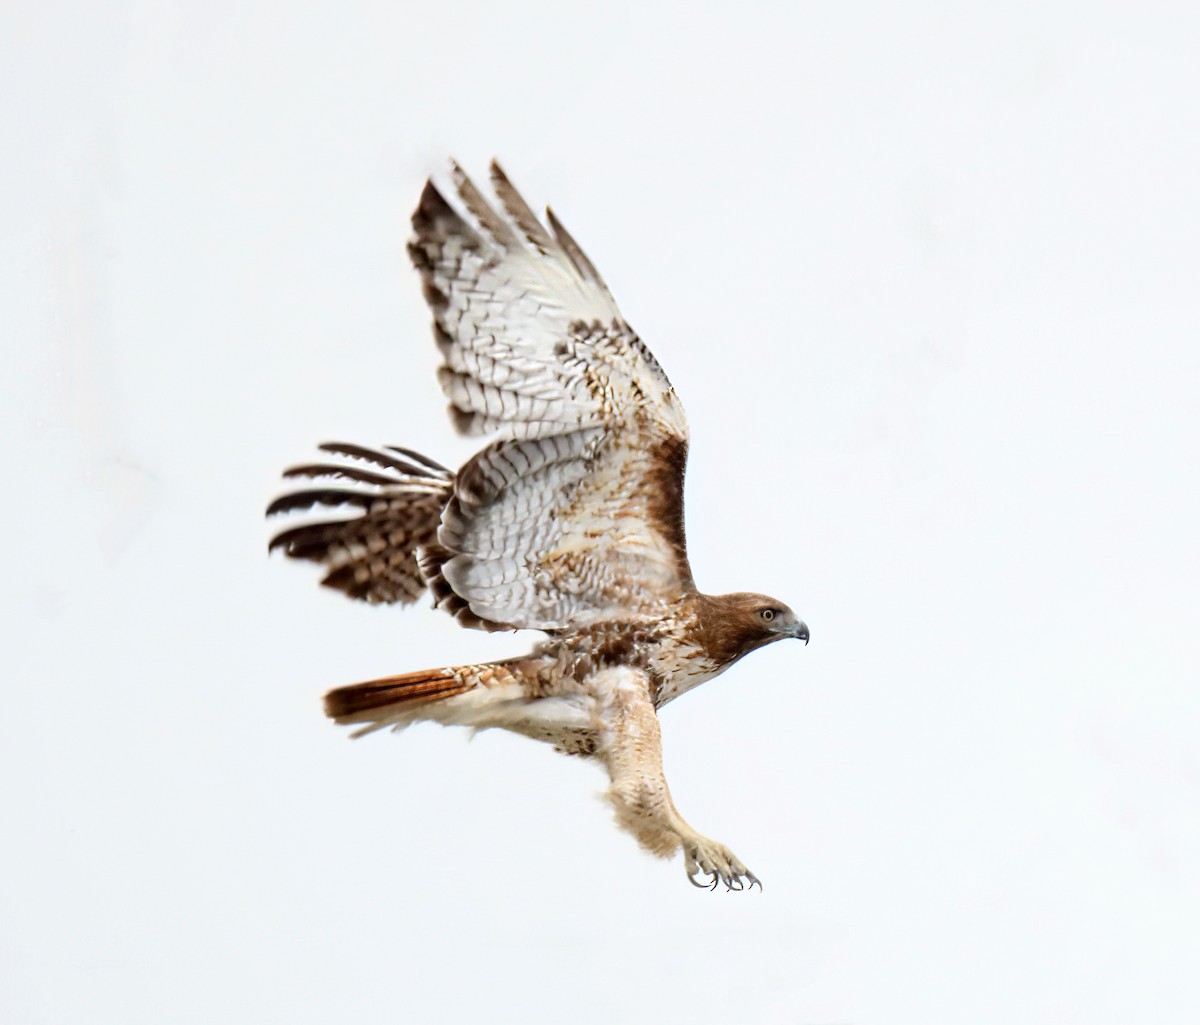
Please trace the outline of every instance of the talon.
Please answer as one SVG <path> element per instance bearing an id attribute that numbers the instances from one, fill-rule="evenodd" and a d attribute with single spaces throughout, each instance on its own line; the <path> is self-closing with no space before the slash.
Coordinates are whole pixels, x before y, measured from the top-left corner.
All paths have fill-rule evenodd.
<path id="1" fill-rule="evenodd" d="M 747 870 L 746 876 L 749 881 L 747 889 L 752 889 L 755 885 L 759 886 L 760 892 L 764 889 L 761 882 L 753 873 Z"/>
<path id="2" fill-rule="evenodd" d="M 692 885 L 698 888 L 707 889 L 709 888 L 707 883 L 698 882 L 695 877 L 695 872 L 688 872 L 687 877 Z"/>
<path id="3" fill-rule="evenodd" d="M 716 871 L 712 871 L 712 880 L 711 885 L 707 887 L 710 891 L 716 892 L 715 891 L 720 880 L 720 875 Z"/>

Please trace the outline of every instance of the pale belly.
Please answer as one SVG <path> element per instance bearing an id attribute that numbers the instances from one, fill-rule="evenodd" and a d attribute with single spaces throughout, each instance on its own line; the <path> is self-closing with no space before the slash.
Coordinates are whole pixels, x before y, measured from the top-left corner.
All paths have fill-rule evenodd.
<path id="1" fill-rule="evenodd" d="M 565 753 L 585 756 L 594 755 L 604 742 L 601 725 L 612 702 L 612 688 L 630 686 L 647 689 L 657 708 L 719 674 L 724 667 L 716 667 L 698 651 L 676 649 L 652 655 L 645 670 L 622 665 L 589 672 L 582 680 L 565 675 L 531 685 L 516 683 L 481 685 L 463 694 L 413 709 L 407 721 L 392 720 L 398 728 L 419 719 L 436 721 L 444 725 L 460 725 L 477 730 L 504 729 L 551 745 Z M 533 697 L 529 692 L 534 687 L 545 687 L 548 683 L 560 692 Z"/>
<path id="2" fill-rule="evenodd" d="M 598 741 L 596 730 L 596 698 L 583 692 L 530 699 L 519 684 L 499 687 L 482 688 L 439 702 L 437 707 L 428 707 L 422 717 L 448 725 L 462 725 L 478 730 L 494 728 L 507 730 L 550 744 L 568 754 L 590 755 L 595 753 Z"/>

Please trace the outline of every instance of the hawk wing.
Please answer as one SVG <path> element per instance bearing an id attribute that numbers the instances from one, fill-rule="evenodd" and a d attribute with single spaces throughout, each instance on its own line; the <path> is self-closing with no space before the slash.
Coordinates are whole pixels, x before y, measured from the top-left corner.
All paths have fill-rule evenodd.
<path id="1" fill-rule="evenodd" d="M 660 366 L 624 320 L 594 266 L 549 210 L 549 229 L 538 220 L 495 163 L 490 174 L 503 214 L 493 209 L 459 167 L 453 167 L 458 213 L 430 181 L 413 216 L 415 237 L 408 247 L 434 314 L 434 331 L 444 362 L 438 374 L 456 425 L 462 433 L 500 435 L 460 470 L 434 544 L 423 550 L 422 567 L 441 605 L 473 625 L 557 630 L 636 614 L 693 587 L 684 543 L 682 493 L 688 431 L 682 407 Z"/>
<path id="2" fill-rule="evenodd" d="M 346 443 L 327 443 L 319 446 L 324 452 L 371 466 L 370 470 L 349 462 L 304 464 L 284 471 L 284 478 L 347 481 L 353 486 L 325 484 L 279 496 L 267 509 L 267 516 L 320 506 L 336 507 L 343 519 L 308 523 L 282 531 L 271 540 L 268 550 L 281 549 L 290 557 L 323 564 L 327 571 L 322 584 L 369 603 L 413 603 L 426 588 L 415 553 L 435 540 L 441 512 L 452 490 L 454 476 L 448 469 L 409 449 L 390 447 L 381 452 Z"/>

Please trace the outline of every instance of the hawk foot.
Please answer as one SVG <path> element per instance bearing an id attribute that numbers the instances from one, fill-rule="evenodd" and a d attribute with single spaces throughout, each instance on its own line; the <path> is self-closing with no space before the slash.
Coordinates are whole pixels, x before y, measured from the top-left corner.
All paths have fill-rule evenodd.
<path id="1" fill-rule="evenodd" d="M 749 889 L 756 885 L 762 890 L 761 881 L 725 846 L 703 837 L 683 840 L 685 868 L 689 881 L 696 887 L 714 890 L 723 882 L 728 890 L 738 890 Z M 696 875 L 709 876 L 710 880 L 698 881 Z"/>

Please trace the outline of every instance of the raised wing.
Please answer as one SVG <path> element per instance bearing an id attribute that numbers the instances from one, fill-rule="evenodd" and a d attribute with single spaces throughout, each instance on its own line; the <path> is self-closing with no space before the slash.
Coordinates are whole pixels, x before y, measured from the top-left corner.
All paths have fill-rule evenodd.
<path id="1" fill-rule="evenodd" d="M 549 229 L 541 224 L 495 163 L 491 179 L 504 214 L 493 209 L 459 167 L 453 169 L 459 213 L 430 182 L 413 217 L 415 236 L 409 248 L 434 314 L 435 336 L 445 362 L 438 374 L 458 429 L 469 434 L 498 433 L 501 439 L 481 452 L 460 471 L 434 546 L 429 547 L 421 564 L 443 606 L 480 625 L 564 629 L 599 619 L 635 615 L 654 603 L 673 599 L 692 586 L 684 545 L 682 491 L 687 445 L 687 420 L 666 375 L 623 318 L 591 262 L 548 210 Z"/>

